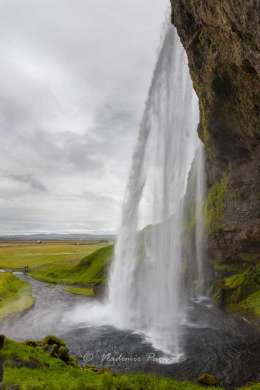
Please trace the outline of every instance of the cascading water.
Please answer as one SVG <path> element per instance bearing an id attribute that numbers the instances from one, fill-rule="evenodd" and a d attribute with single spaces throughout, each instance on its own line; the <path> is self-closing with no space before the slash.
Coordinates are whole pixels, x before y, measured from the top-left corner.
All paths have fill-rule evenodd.
<path id="1" fill-rule="evenodd" d="M 195 159 L 196 170 L 195 175 L 196 198 L 195 196 L 195 219 L 196 223 L 195 230 L 195 244 L 196 260 L 195 267 L 197 271 L 197 275 L 196 279 L 197 283 L 196 288 L 196 295 L 200 297 L 206 294 L 205 271 L 205 263 L 206 249 L 205 245 L 206 241 L 206 237 L 205 230 L 203 214 L 203 201 L 205 197 L 206 189 L 205 161 L 205 157 L 203 144 L 200 142 Z"/>
<path id="2" fill-rule="evenodd" d="M 201 244 L 203 232 L 202 203 L 204 180 L 203 148 L 197 134 L 197 127 L 199 120 L 198 101 L 192 85 L 185 51 L 173 26 L 168 25 L 155 70 L 148 97 L 133 158 L 129 181 L 122 212 L 122 222 L 116 246 L 114 259 L 109 282 L 109 306 L 114 318 L 114 322 L 120 327 L 141 331 L 152 341 L 153 345 L 171 355 L 173 359 L 179 360 L 182 355 L 180 344 L 180 324 L 185 320 L 187 295 L 184 280 L 185 259 L 183 251 L 185 246 L 184 219 L 185 198 L 189 173 L 196 155 L 195 184 L 195 218 L 197 222 L 195 230 L 195 242 L 196 250 L 194 256 L 197 284 L 201 288 L 203 281 L 203 249 Z M 144 210 L 150 226 L 140 232 Z"/>

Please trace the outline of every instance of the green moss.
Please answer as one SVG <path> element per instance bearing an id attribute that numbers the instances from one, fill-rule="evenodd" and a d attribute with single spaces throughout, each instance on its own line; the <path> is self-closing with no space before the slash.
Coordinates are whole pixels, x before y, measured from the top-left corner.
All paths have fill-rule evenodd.
<path id="1" fill-rule="evenodd" d="M 21 280 L 11 273 L 7 272 L 5 273 L 0 273 L 0 320 L 9 315 L 26 310 L 32 306 L 34 302 L 32 295 L 32 292 L 30 284 L 26 282 Z"/>
<path id="2" fill-rule="evenodd" d="M 231 289 L 235 289 L 242 286 L 245 282 L 247 279 L 247 275 L 246 273 L 243 273 L 239 274 L 233 275 L 224 279 L 224 284 L 225 288 Z"/>
<path id="3" fill-rule="evenodd" d="M 206 149 L 209 143 L 209 139 L 208 122 L 208 115 L 206 107 L 206 99 L 202 96 L 201 96 L 199 101 L 200 113 L 200 122 L 198 132 L 199 130 L 199 135 L 203 142 L 206 147 Z"/>
<path id="4" fill-rule="evenodd" d="M 206 373 L 204 373 L 200 375 L 198 379 L 198 382 L 207 386 L 213 386 L 218 384 L 218 382 L 217 378 L 213 375 Z"/>
<path id="5" fill-rule="evenodd" d="M 42 341 L 40 341 L 40 345 L 52 345 L 65 346 L 65 344 L 63 340 L 57 337 L 52 335 L 47 335 L 49 336 L 44 337 Z M 28 340 L 27 343 L 28 345 Z"/>
<path id="6" fill-rule="evenodd" d="M 214 261 L 213 263 L 213 267 L 214 271 L 218 273 L 221 276 L 226 277 L 224 276 L 228 276 L 231 274 L 239 273 L 241 270 L 244 271 L 243 265 L 242 265 L 239 263 L 225 263 L 222 261 Z"/>
<path id="7" fill-rule="evenodd" d="M 248 314 L 255 317 L 260 316 L 260 263 L 256 266 L 249 263 L 237 263 L 237 271 L 240 266 L 240 272 L 237 272 L 228 276 L 223 276 L 223 270 L 222 273 L 222 278 L 218 279 L 214 284 L 213 291 L 213 298 L 215 302 L 233 312 L 238 312 L 244 315 Z M 227 269 L 229 269 L 227 264 Z"/>
<path id="8" fill-rule="evenodd" d="M 249 263 L 256 263 L 260 262 L 260 254 L 258 253 L 246 253 L 244 252 L 240 254 L 240 257 L 245 261 Z"/>
<path id="9" fill-rule="evenodd" d="M 212 234 L 222 229 L 224 220 L 225 203 L 228 189 L 229 179 L 229 174 L 225 173 L 220 181 L 214 185 L 213 185 L 208 194 L 204 207 L 205 223 L 208 234 Z"/>
<path id="10" fill-rule="evenodd" d="M 250 314 L 257 317 L 260 317 L 260 288 L 259 290 L 249 296 L 238 304 L 234 305 L 231 305 L 230 308 L 233 311 L 237 311 L 241 312 L 245 314 Z"/>

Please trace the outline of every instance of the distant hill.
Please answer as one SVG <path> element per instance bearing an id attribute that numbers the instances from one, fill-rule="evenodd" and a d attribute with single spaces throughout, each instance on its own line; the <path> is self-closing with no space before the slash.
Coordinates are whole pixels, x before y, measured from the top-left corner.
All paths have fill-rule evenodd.
<path id="1" fill-rule="evenodd" d="M 48 234 L 49 233 L 43 234 L 39 233 L 37 234 L 26 234 L 8 235 L 4 235 L 0 236 L 0 241 L 39 241 L 37 240 L 46 241 L 67 241 L 65 240 L 72 241 L 98 241 L 102 240 L 107 241 L 115 241 L 115 235 L 109 234 L 54 234 L 56 233 Z"/>

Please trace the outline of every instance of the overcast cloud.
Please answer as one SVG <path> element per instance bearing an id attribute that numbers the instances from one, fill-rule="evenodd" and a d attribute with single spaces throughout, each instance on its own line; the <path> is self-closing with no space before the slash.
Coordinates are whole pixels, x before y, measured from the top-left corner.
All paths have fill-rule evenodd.
<path id="1" fill-rule="evenodd" d="M 0 194 L 0 234 L 24 232 L 111 232 L 117 228 L 120 218 L 120 207 L 129 169 L 130 159 L 156 57 L 156 51 L 160 38 L 160 31 L 169 0 L 0 0 Z"/>

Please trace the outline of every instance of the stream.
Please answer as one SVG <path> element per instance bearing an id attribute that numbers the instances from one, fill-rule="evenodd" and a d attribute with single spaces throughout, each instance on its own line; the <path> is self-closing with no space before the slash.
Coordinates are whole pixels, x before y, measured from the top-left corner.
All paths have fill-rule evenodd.
<path id="1" fill-rule="evenodd" d="M 157 350 L 140 334 L 118 329 L 112 326 L 101 325 L 87 322 L 88 311 L 101 304 L 90 298 L 70 294 L 64 291 L 62 286 L 54 286 L 33 279 L 27 275 L 19 274 L 20 278 L 29 282 L 32 286 L 33 297 L 37 300 L 31 309 L 23 313 L 12 316 L 0 324 L 0 332 L 16 340 L 33 339 L 39 339 L 49 334 L 53 334 L 64 339 L 70 349 L 71 353 L 77 355 L 82 364 L 93 364 L 99 367 L 111 368 L 116 372 L 132 372 L 136 371 L 151 372 L 164 375 L 173 376 L 179 379 L 197 379 L 200 374 L 205 372 L 212 373 L 228 388 L 232 388 L 254 380 L 260 380 L 260 336 L 250 325 L 247 321 L 224 313 L 212 305 L 208 299 L 190 302 L 188 321 L 181 326 L 183 337 L 183 347 L 186 352 L 186 358 L 181 362 L 172 364 L 161 352 Z M 86 316 L 86 321 L 77 321 L 77 310 L 83 310 Z"/>

